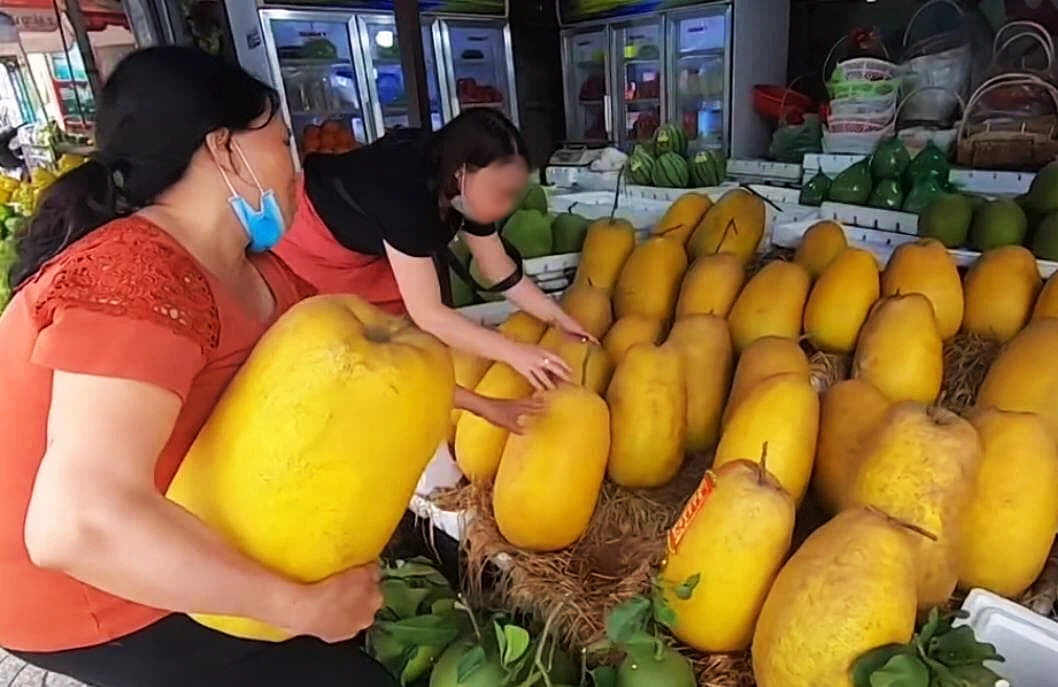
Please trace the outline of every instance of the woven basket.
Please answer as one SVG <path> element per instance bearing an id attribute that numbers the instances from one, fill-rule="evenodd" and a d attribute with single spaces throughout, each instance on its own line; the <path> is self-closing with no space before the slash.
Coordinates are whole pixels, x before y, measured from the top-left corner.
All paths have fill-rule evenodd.
<path id="1" fill-rule="evenodd" d="M 1055 73 L 1056 53 L 1054 41 L 1047 29 L 1036 22 L 1024 20 L 1010 22 L 1002 27 L 996 32 L 992 47 L 993 55 L 989 70 L 989 74 L 1014 73 L 1028 73 L 1052 82 L 1055 82 Z M 1025 54 L 1017 63 L 1007 61 L 1006 55 L 1014 45 L 1024 39 L 1029 39 L 1039 44 L 1047 63 L 1041 68 L 1028 67 Z"/>
<path id="2" fill-rule="evenodd" d="M 1025 73 L 1009 73 L 995 76 L 983 83 L 970 98 L 957 137 L 957 160 L 960 165 L 982 169 L 1010 170 L 1037 169 L 1058 158 L 1058 88 L 1048 81 L 1036 75 Z M 1054 108 L 1054 114 L 1024 116 L 995 110 L 982 121 L 972 122 L 972 113 L 984 104 L 985 96 L 1001 90 L 1006 93 L 1005 102 L 1016 91 L 1038 98 L 1040 93 L 1045 93 Z"/>
<path id="3" fill-rule="evenodd" d="M 904 76 L 901 88 L 905 104 L 911 93 L 927 89 L 925 97 L 918 97 L 904 110 L 904 116 L 910 120 L 927 123 L 939 123 L 950 119 L 958 101 L 952 97 L 952 91 L 960 99 L 968 96 L 972 59 L 971 47 L 968 36 L 962 27 L 964 12 L 958 3 L 953 0 L 930 0 L 918 10 L 907 25 L 903 38 L 903 60 Z M 909 45 L 913 30 L 920 18 L 930 9 L 954 12 L 960 25 L 958 30 L 948 31 L 930 36 Z"/>

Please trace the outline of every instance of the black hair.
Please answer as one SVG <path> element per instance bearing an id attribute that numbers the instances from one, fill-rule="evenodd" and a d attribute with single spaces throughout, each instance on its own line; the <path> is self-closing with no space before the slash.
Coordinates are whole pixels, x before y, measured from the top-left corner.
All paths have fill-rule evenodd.
<path id="1" fill-rule="evenodd" d="M 465 110 L 433 135 L 432 164 L 439 193 L 449 199 L 458 193 L 458 186 L 455 180 L 456 173 L 463 168 L 475 171 L 502 160 L 512 160 L 520 157 L 528 164 L 529 158 L 527 146 L 521 132 L 502 112 L 491 108 L 473 107 Z"/>
<path id="2" fill-rule="evenodd" d="M 43 265 L 73 243 L 108 222 L 146 206 L 181 179 L 209 133 L 222 128 L 240 132 L 267 125 L 278 110 L 278 93 L 240 68 L 198 49 L 174 46 L 158 46 L 132 52 L 119 63 L 102 89 L 96 122 L 97 153 L 88 162 L 60 177 L 45 193 L 17 248 L 17 260 L 7 278 L 14 289 L 33 276 Z M 265 124 L 256 123 L 267 113 Z"/>

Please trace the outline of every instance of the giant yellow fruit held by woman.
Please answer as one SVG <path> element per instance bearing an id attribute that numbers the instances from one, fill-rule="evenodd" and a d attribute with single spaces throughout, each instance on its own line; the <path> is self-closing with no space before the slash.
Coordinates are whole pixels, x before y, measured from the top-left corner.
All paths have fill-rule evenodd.
<path id="1" fill-rule="evenodd" d="M 582 250 L 581 258 L 575 278 L 575 283 L 593 286 L 611 293 L 626 261 L 635 247 L 635 229 L 627 220 L 616 218 L 604 218 L 595 221 L 589 227 Z"/>
<path id="2" fill-rule="evenodd" d="M 487 483 L 493 480 L 508 437 L 508 431 L 473 413 L 463 412 L 459 418 L 456 429 L 454 445 L 456 462 L 463 474 L 472 482 Z M 532 387 L 525 377 L 505 363 L 495 362 L 474 390 L 479 395 L 495 399 L 512 400 L 525 398 L 531 395 Z"/>
<path id="3" fill-rule="evenodd" d="M 635 314 L 663 321 L 671 320 L 687 263 L 686 253 L 680 243 L 660 237 L 653 237 L 636 247 L 626 262 L 615 288 L 613 298 L 614 311 L 618 318 Z"/>
<path id="4" fill-rule="evenodd" d="M 977 402 L 978 407 L 1039 414 L 1053 437 L 1058 441 L 1058 366 L 1052 362 L 1058 347 L 1058 319 L 1044 318 L 1032 322 L 1003 348 L 999 356 L 990 368 L 980 389 Z"/>
<path id="5" fill-rule="evenodd" d="M 872 506 L 928 532 L 934 539 L 914 533 L 908 534 L 915 560 L 919 605 L 923 610 L 944 604 L 954 591 L 958 577 L 959 557 L 967 510 L 978 473 L 981 451 L 976 431 L 967 421 L 944 409 L 915 402 L 902 402 L 891 407 L 861 449 L 857 471 L 849 489 L 848 502 L 851 506 Z"/>
<path id="6" fill-rule="evenodd" d="M 819 350 L 831 353 L 849 353 L 854 350 L 861 329 L 871 308 L 880 296 L 879 268 L 874 255 L 868 251 L 856 248 L 848 248 L 835 257 L 818 278 L 810 293 L 804 312 L 804 330 L 810 342 Z"/>
<path id="7" fill-rule="evenodd" d="M 937 328 L 942 339 L 947 340 L 958 332 L 963 320 L 964 308 L 964 294 L 957 266 L 945 247 L 936 239 L 920 239 L 900 245 L 891 256 L 882 277 L 882 296 L 889 296 L 919 293 L 925 296 L 932 304 L 937 322 Z"/>
<path id="8" fill-rule="evenodd" d="M 325 296 L 309 299 L 292 308 L 262 337 L 247 362 L 235 377 L 188 452 L 166 496 L 187 509 L 241 551 L 271 569 L 298 581 L 314 582 L 351 567 L 376 561 L 407 508 L 421 474 L 445 435 L 455 387 L 449 350 L 435 338 L 353 296 Z M 269 640 L 285 640 L 286 634 L 252 619 L 199 615 L 202 624 L 239 637 Z M 380 455 L 400 458 L 380 461 Z"/>
<path id="9" fill-rule="evenodd" d="M 730 253 L 736 255 L 745 266 L 752 260 L 762 239 L 766 220 L 765 206 L 761 198 L 746 189 L 738 188 L 727 192 L 707 211 L 692 235 L 687 246 L 689 255 L 693 258 L 720 253 Z"/>
<path id="10" fill-rule="evenodd" d="M 829 513 L 836 513 L 843 508 L 851 478 L 856 475 L 857 464 L 863 443 L 877 427 L 890 406 L 889 400 L 871 384 L 861 379 L 848 379 L 833 385 L 821 395 L 820 427 L 815 464 L 813 469 L 812 488 L 821 506 Z"/>
<path id="11" fill-rule="evenodd" d="M 619 365 L 630 348 L 638 344 L 645 343 L 658 344 L 662 338 L 664 330 L 664 323 L 660 320 L 640 315 L 630 315 L 617 320 L 607 334 L 603 341 L 603 346 L 615 365 Z"/>
<path id="12" fill-rule="evenodd" d="M 1025 247 L 1010 245 L 987 251 L 970 267 L 964 282 L 965 308 L 963 327 L 965 331 L 1004 342 L 1014 337 L 1028 322 L 1040 291 L 1042 283 L 1035 257 Z"/>
<path id="13" fill-rule="evenodd" d="M 765 336 L 780 336 L 797 340 L 800 336 L 804 310 L 811 282 L 807 272 L 794 262 L 774 261 L 769 263 L 746 284 L 731 310 L 728 317 L 736 350 L 743 351 L 754 341 Z"/>
<path id="14" fill-rule="evenodd" d="M 801 238 L 795 253 L 794 261 L 803 266 L 813 279 L 819 278 L 832 261 L 848 247 L 846 235 L 841 225 L 833 220 L 823 220 L 812 225 Z"/>
<path id="15" fill-rule="evenodd" d="M 941 388 L 943 373 L 943 343 L 937 329 L 932 307 L 926 297 L 917 292 L 906 295 L 883 298 L 873 308 L 861 332 L 852 365 L 852 375 L 870 382 L 892 401 L 915 400 L 930 403 L 936 399 Z"/>
<path id="16" fill-rule="evenodd" d="M 713 204 L 707 195 L 694 192 L 688 192 L 679 197 L 667 210 L 660 221 L 652 228 L 652 234 L 678 242 L 681 246 L 685 245 L 705 214 Z"/>
<path id="17" fill-rule="evenodd" d="M 590 334 L 598 339 L 602 339 L 613 323 L 613 314 L 611 301 L 609 293 L 604 289 L 584 284 L 575 284 L 563 294 L 561 302 L 563 310 L 586 329 Z"/>
<path id="18" fill-rule="evenodd" d="M 719 437 L 720 421 L 730 385 L 733 364 L 731 339 L 727 323 L 724 319 L 711 315 L 691 315 L 676 321 L 664 346 L 676 349 L 682 361 L 687 391 L 687 449 L 691 451 L 704 451 L 715 445 Z"/>
<path id="19" fill-rule="evenodd" d="M 738 257 L 728 253 L 702 256 L 694 261 L 684 278 L 677 303 L 676 312 L 677 317 L 694 314 L 712 314 L 726 319 L 744 284 L 746 277 L 745 269 Z"/>
<path id="20" fill-rule="evenodd" d="M 971 420 L 981 440 L 982 454 L 980 469 L 967 515 L 960 565 L 960 586 L 965 589 L 981 587 L 1010 598 L 1018 598 L 1038 579 L 1048 559 L 1058 526 L 1058 448 L 1043 423 L 1036 414 L 986 410 L 975 413 Z"/>
<path id="21" fill-rule="evenodd" d="M 715 468 L 742 458 L 759 462 L 766 453 L 767 468 L 799 504 L 803 497 L 811 477 L 819 427 L 819 399 L 810 382 L 799 375 L 787 373 L 767 378 L 752 388 L 731 415 L 723 431 L 714 459 Z"/>
<path id="22" fill-rule="evenodd" d="M 479 383 L 491 364 L 489 360 L 463 350 L 451 349 L 456 386 L 472 390 Z M 450 414 L 449 441 L 454 441 L 455 431 L 462 410 L 454 407 Z"/>
<path id="23" fill-rule="evenodd" d="M 610 445 L 610 417 L 606 402 L 594 392 L 578 386 L 566 384 L 543 394 L 545 409 L 541 414 L 530 419 L 523 434 L 511 436 L 507 442 L 495 481 L 493 496 L 494 515 L 500 531 L 509 542 L 520 548 L 532 551 L 555 551 L 571 545 L 584 533 L 594 510 L 605 474 Z"/>
<path id="24" fill-rule="evenodd" d="M 747 461 L 735 461 L 707 474 L 668 536 L 668 555 L 661 572 L 665 599 L 676 613 L 677 623 L 672 629 L 676 637 L 693 648 L 707 653 L 744 651 L 749 646 L 759 611 L 791 544 L 796 508 L 792 498 L 761 465 Z M 673 588 L 698 575 L 698 582 L 689 599 L 680 599 Z"/>
<path id="25" fill-rule="evenodd" d="M 631 348 L 617 368 L 607 393 L 611 416 L 611 445 L 608 469 L 610 478 L 619 485 L 630 488 L 658 487 L 669 482 L 679 470 L 683 461 L 686 432 L 687 396 L 680 355 L 674 350 L 643 343 Z"/>
<path id="26" fill-rule="evenodd" d="M 769 593 L 758 620 L 752 644 L 753 671 L 759 687 L 853 687 L 849 672 L 855 660 L 878 646 L 908 643 L 914 631 L 916 608 L 914 565 L 903 527 L 880 513 L 864 509 L 845 511 L 813 533 L 783 567 Z"/>
<path id="27" fill-rule="evenodd" d="M 539 341 L 547 329 L 547 324 L 523 311 L 517 311 L 508 317 L 497 329 L 506 336 L 520 343 L 535 343 Z"/>
<path id="28" fill-rule="evenodd" d="M 782 337 L 771 336 L 758 339 L 743 351 L 738 361 L 730 393 L 724 413 L 723 424 L 725 425 L 731 414 L 750 390 L 763 380 L 777 374 L 790 373 L 800 375 L 806 382 L 810 381 L 810 367 L 806 355 L 798 343 L 794 340 Z"/>
<path id="29" fill-rule="evenodd" d="M 556 328 L 550 328 L 540 344 L 559 355 L 569 366 L 572 372 L 572 383 L 585 387 L 600 395 L 604 394 L 614 371 L 614 365 L 610 357 L 600 345 L 580 339 Z"/>

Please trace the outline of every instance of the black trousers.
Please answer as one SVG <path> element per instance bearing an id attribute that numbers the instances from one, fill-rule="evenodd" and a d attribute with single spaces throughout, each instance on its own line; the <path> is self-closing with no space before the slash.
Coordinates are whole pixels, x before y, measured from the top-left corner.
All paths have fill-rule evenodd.
<path id="1" fill-rule="evenodd" d="M 356 640 L 337 644 L 328 644 L 312 638 L 300 637 L 279 644 L 238 639 L 206 628 L 182 615 L 172 615 L 151 626 L 113 642 L 89 648 L 49 653 L 13 653 L 27 662 L 50 671 L 70 676 L 95 687 L 395 687 L 399 684 L 383 667 L 365 654 Z"/>

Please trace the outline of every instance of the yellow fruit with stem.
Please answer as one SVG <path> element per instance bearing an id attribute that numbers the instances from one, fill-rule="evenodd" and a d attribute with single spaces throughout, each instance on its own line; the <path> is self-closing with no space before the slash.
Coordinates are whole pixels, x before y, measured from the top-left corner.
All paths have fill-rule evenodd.
<path id="1" fill-rule="evenodd" d="M 727 192 L 708 210 L 691 236 L 687 246 L 688 253 L 693 258 L 720 253 L 730 253 L 736 255 L 744 265 L 748 264 L 756 253 L 762 239 L 766 221 L 765 203 L 758 195 L 747 189 L 738 188 Z"/>
<path id="2" fill-rule="evenodd" d="M 813 279 L 818 279 L 830 263 L 848 247 L 847 239 L 843 228 L 838 222 L 831 220 L 823 220 L 812 225 L 801 238 L 795 252 L 794 261 L 803 266 Z"/>
<path id="3" fill-rule="evenodd" d="M 1036 258 L 1025 247 L 1010 245 L 987 251 L 968 270 L 964 282 L 965 308 L 963 324 L 963 330 L 1002 342 L 1010 340 L 1026 325 L 1030 318 L 1042 285 Z"/>
<path id="4" fill-rule="evenodd" d="M 877 388 L 892 401 L 915 400 L 931 403 L 937 398 L 941 387 L 943 374 L 943 344 L 937 328 L 932 306 L 925 296 L 919 293 L 884 298 L 876 303 L 861 331 L 852 366 L 852 376 L 866 380 Z"/>
<path id="5" fill-rule="evenodd" d="M 711 315 L 690 315 L 676 321 L 665 344 L 665 348 L 674 348 L 678 353 L 682 361 L 687 393 L 687 450 L 692 451 L 705 451 L 715 445 L 719 437 L 720 422 L 732 375 L 733 353 L 729 330 L 725 319 Z"/>
<path id="6" fill-rule="evenodd" d="M 963 320 L 964 308 L 964 297 L 962 284 L 955 262 L 942 243 L 934 239 L 920 239 L 899 246 L 893 253 L 882 275 L 881 292 L 884 297 L 920 293 L 930 301 L 936 317 L 938 332 L 943 340 L 949 339 L 958 332 Z"/>
<path id="7" fill-rule="evenodd" d="M 849 353 L 854 350 L 861 330 L 871 308 L 880 296 L 879 268 L 874 255 L 868 251 L 856 248 L 847 248 L 833 259 L 818 278 L 810 293 L 804 312 L 804 331 L 810 343 L 818 350 L 830 353 Z"/>
<path id="8" fill-rule="evenodd" d="M 652 230 L 652 235 L 664 237 L 677 242 L 682 246 L 686 244 L 692 234 L 712 204 L 711 200 L 707 195 L 695 192 L 688 192 L 679 197 L 668 209 Z"/>
<path id="9" fill-rule="evenodd" d="M 638 344 L 644 343 L 659 344 L 664 334 L 664 323 L 659 320 L 639 315 L 629 315 L 618 320 L 609 331 L 603 341 L 603 346 L 615 365 L 619 365 L 630 348 Z"/>
<path id="10" fill-rule="evenodd" d="M 739 294 L 746 279 L 745 269 L 737 256 L 727 253 L 702 256 L 694 261 L 684 277 L 677 303 L 676 312 L 677 317 L 694 314 L 708 314 L 726 318 Z"/>
<path id="11" fill-rule="evenodd" d="M 807 272 L 797 264 L 783 261 L 773 261 L 764 266 L 745 286 L 733 306 L 728 318 L 736 350 L 742 351 L 757 339 L 768 336 L 780 336 L 796 340 L 800 337 L 804 310 L 811 282 Z"/>
<path id="12" fill-rule="evenodd" d="M 687 264 L 686 254 L 680 243 L 660 237 L 652 237 L 636 247 L 626 262 L 616 285 L 613 296 L 614 312 L 618 318 L 635 314 L 662 321 L 671 321 Z"/>
<path id="13" fill-rule="evenodd" d="M 763 380 L 777 374 L 786 373 L 793 373 L 802 377 L 806 382 L 810 381 L 810 369 L 808 360 L 803 350 L 796 341 L 784 337 L 768 336 L 756 340 L 742 352 L 737 364 L 730 394 L 725 408 L 723 421 L 725 425 L 730 415 L 750 390 Z"/>

